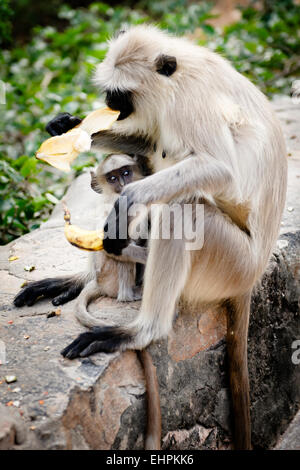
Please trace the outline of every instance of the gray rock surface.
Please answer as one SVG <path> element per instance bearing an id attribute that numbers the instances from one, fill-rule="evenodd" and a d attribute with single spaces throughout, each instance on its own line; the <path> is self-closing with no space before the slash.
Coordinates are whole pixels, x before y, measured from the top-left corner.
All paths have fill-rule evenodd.
<path id="1" fill-rule="evenodd" d="M 280 438 L 275 448 L 277 450 L 300 450 L 300 411 L 299 411 L 285 432 Z"/>
<path id="2" fill-rule="evenodd" d="M 31 307 L 16 309 L 12 306 L 12 300 L 24 281 L 78 272 L 85 269 L 87 254 L 68 244 L 64 237 L 62 210 L 60 204 L 55 209 L 50 220 L 37 230 L 0 249 L 0 361 L 0 449 L 142 449 L 146 422 L 145 389 L 143 371 L 135 352 L 97 354 L 88 359 L 66 360 L 58 352 L 84 329 L 74 319 L 74 300 L 61 307 L 58 316 L 47 318 L 49 312 L 56 310 L 49 301 L 42 301 Z M 300 241 L 300 201 L 299 194 L 300 172 L 300 106 L 293 104 L 289 98 L 280 97 L 273 102 L 286 134 L 289 156 L 289 189 L 280 238 L 267 271 L 253 297 L 249 341 L 249 368 L 250 372 L 253 436 L 253 447 L 263 448 L 299 448 L 299 415 L 292 421 L 299 409 L 300 397 L 300 366 L 292 361 L 292 343 L 300 337 L 299 304 Z M 216 308 L 197 310 L 181 304 L 180 313 L 170 339 L 152 345 L 149 349 L 156 365 L 160 387 L 163 425 L 163 447 L 167 449 L 226 449 L 231 447 L 231 415 L 226 368 L 226 349 L 224 337 L 226 329 L 225 312 Z M 100 212 L 99 197 L 89 189 L 89 177 L 86 173 L 75 180 L 68 192 L 67 199 L 73 222 L 84 228 L 91 228 L 94 216 Z M 126 322 L 137 314 L 139 303 L 119 304 L 111 299 L 100 299 L 90 309 L 102 318 Z M 4 378 L 9 375 L 16 376 L 16 381 L 8 384 Z M 29 272 L 23 269 L 27 266 L 35 266 L 34 270 Z M 9 262 L 11 256 L 19 258 Z"/>

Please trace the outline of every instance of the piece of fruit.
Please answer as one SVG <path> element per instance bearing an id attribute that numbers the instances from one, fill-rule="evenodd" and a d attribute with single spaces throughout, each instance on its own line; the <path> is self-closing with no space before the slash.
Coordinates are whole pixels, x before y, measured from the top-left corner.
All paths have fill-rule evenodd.
<path id="1" fill-rule="evenodd" d="M 90 231 L 82 229 L 75 225 L 72 225 L 71 222 L 70 213 L 65 204 L 64 206 L 64 215 L 65 225 L 64 232 L 67 239 L 71 244 L 81 249 L 89 251 L 99 251 L 103 249 L 103 245 L 104 231 Z"/>
<path id="2" fill-rule="evenodd" d="M 67 172 L 71 169 L 70 165 L 80 152 L 86 151 L 90 150 L 92 141 L 91 136 L 92 134 L 100 131 L 109 129 L 119 116 L 119 111 L 114 111 L 109 108 L 105 107 L 91 113 L 77 126 L 66 133 L 61 135 L 52 137 L 46 140 L 40 147 L 36 153 L 36 158 L 42 160 L 59 169 Z"/>
<path id="3" fill-rule="evenodd" d="M 115 111 L 107 107 L 105 107 L 94 111 L 88 114 L 83 120 L 78 127 L 86 132 L 90 135 L 97 132 L 101 130 L 108 130 L 117 119 L 120 113 L 119 111 Z"/>
<path id="4" fill-rule="evenodd" d="M 43 143 L 39 149 L 36 154 L 36 158 L 45 161 L 51 165 L 59 169 L 67 172 L 70 171 L 70 164 L 78 155 L 80 153 L 76 147 L 76 142 L 81 138 L 82 134 L 87 136 L 88 139 L 91 140 L 89 136 L 86 132 L 79 129 L 80 128 L 76 128 L 68 132 L 59 136 L 52 137 L 48 139 Z M 90 150 L 90 143 L 86 146 L 86 150 Z"/>

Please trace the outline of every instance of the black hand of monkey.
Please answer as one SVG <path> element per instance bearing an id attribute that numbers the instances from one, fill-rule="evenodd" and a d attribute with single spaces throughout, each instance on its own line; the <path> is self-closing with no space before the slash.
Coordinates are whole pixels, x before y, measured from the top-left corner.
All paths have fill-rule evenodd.
<path id="1" fill-rule="evenodd" d="M 128 246 L 130 241 L 128 234 L 128 209 L 132 204 L 129 198 L 126 198 L 121 196 L 116 202 L 113 209 L 108 216 L 104 227 L 105 237 L 103 243 L 103 247 L 106 252 L 118 256 L 122 254 L 122 250 Z"/>
<path id="2" fill-rule="evenodd" d="M 81 123 L 81 119 L 68 113 L 60 113 L 54 118 L 46 125 L 46 130 L 51 136 L 55 136 L 60 135 L 68 131 L 73 128 L 77 125 Z"/>

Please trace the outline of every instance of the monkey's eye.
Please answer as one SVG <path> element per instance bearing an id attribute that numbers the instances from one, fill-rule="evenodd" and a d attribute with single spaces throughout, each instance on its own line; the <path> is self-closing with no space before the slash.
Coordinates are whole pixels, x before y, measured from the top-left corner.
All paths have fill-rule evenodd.
<path id="1" fill-rule="evenodd" d="M 125 170 L 123 173 L 123 176 L 129 176 L 130 172 L 129 170 Z"/>
<path id="2" fill-rule="evenodd" d="M 107 177 L 107 181 L 111 183 L 114 183 L 116 180 L 117 179 L 116 176 L 110 175 L 112 176 Z"/>

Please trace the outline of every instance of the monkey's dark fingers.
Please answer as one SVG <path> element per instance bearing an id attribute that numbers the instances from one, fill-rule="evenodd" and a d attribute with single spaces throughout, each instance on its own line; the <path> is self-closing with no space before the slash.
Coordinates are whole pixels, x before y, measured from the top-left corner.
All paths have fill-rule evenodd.
<path id="1" fill-rule="evenodd" d="M 78 284 L 74 284 L 74 285 L 60 295 L 59 295 L 52 300 L 52 305 L 57 306 L 62 305 L 72 300 L 77 297 L 80 293 L 82 289 L 82 285 Z"/>
<path id="2" fill-rule="evenodd" d="M 77 125 L 81 123 L 81 119 L 68 113 L 60 113 L 54 118 L 46 125 L 46 131 L 52 136 L 60 135 L 75 127 Z"/>
<path id="3" fill-rule="evenodd" d="M 61 353 L 62 356 L 71 359 L 73 359 L 80 356 L 81 351 L 85 349 L 93 340 L 91 336 L 93 332 L 87 332 L 81 334 L 71 343 L 62 350 Z"/>
<path id="4" fill-rule="evenodd" d="M 35 285 L 29 285 L 25 287 L 24 287 L 15 297 L 13 302 L 16 307 L 29 306 L 33 305 L 37 299 L 43 295 L 43 289 L 42 287 L 38 287 Z"/>
<path id="5" fill-rule="evenodd" d="M 97 352 L 112 352 L 117 350 L 125 343 L 130 343 L 131 335 L 125 332 L 120 327 L 97 327 L 89 332 L 83 333 L 76 338 L 73 342 L 61 351 L 61 354 L 65 357 L 72 359 L 79 357 L 86 357 Z"/>
<path id="6" fill-rule="evenodd" d="M 129 244 L 129 240 L 125 239 L 119 240 L 121 239 L 115 239 L 105 238 L 103 241 L 103 248 L 107 253 L 117 255 L 115 256 L 119 256 L 122 254 L 122 250 L 126 248 Z"/>
<path id="7" fill-rule="evenodd" d="M 119 327 L 104 327 L 100 328 L 98 327 L 94 329 L 94 342 L 92 343 L 83 350 L 80 355 L 82 357 L 86 357 L 97 352 L 113 352 L 117 350 L 122 346 L 129 343 L 132 339 L 132 335 L 126 332 Z"/>
<path id="8" fill-rule="evenodd" d="M 101 327 L 96 327 L 89 331 L 81 334 L 69 345 L 60 352 L 65 357 L 72 359 L 76 357 L 79 357 L 81 352 L 85 350 L 88 346 L 97 340 L 99 341 L 105 340 L 108 335 L 109 337 L 109 332 L 112 327 L 107 327 L 99 328 Z"/>
<path id="9" fill-rule="evenodd" d="M 47 298 L 51 298 L 61 296 L 66 293 L 65 301 L 75 298 L 79 294 L 83 287 L 83 282 L 77 282 L 77 284 L 71 276 L 66 278 L 48 278 L 43 280 L 32 282 L 22 289 L 17 295 L 14 300 L 14 304 L 17 308 L 25 305 L 30 306 L 34 304 L 36 300 L 40 297 Z M 54 305 L 59 305 L 55 303 Z"/>

